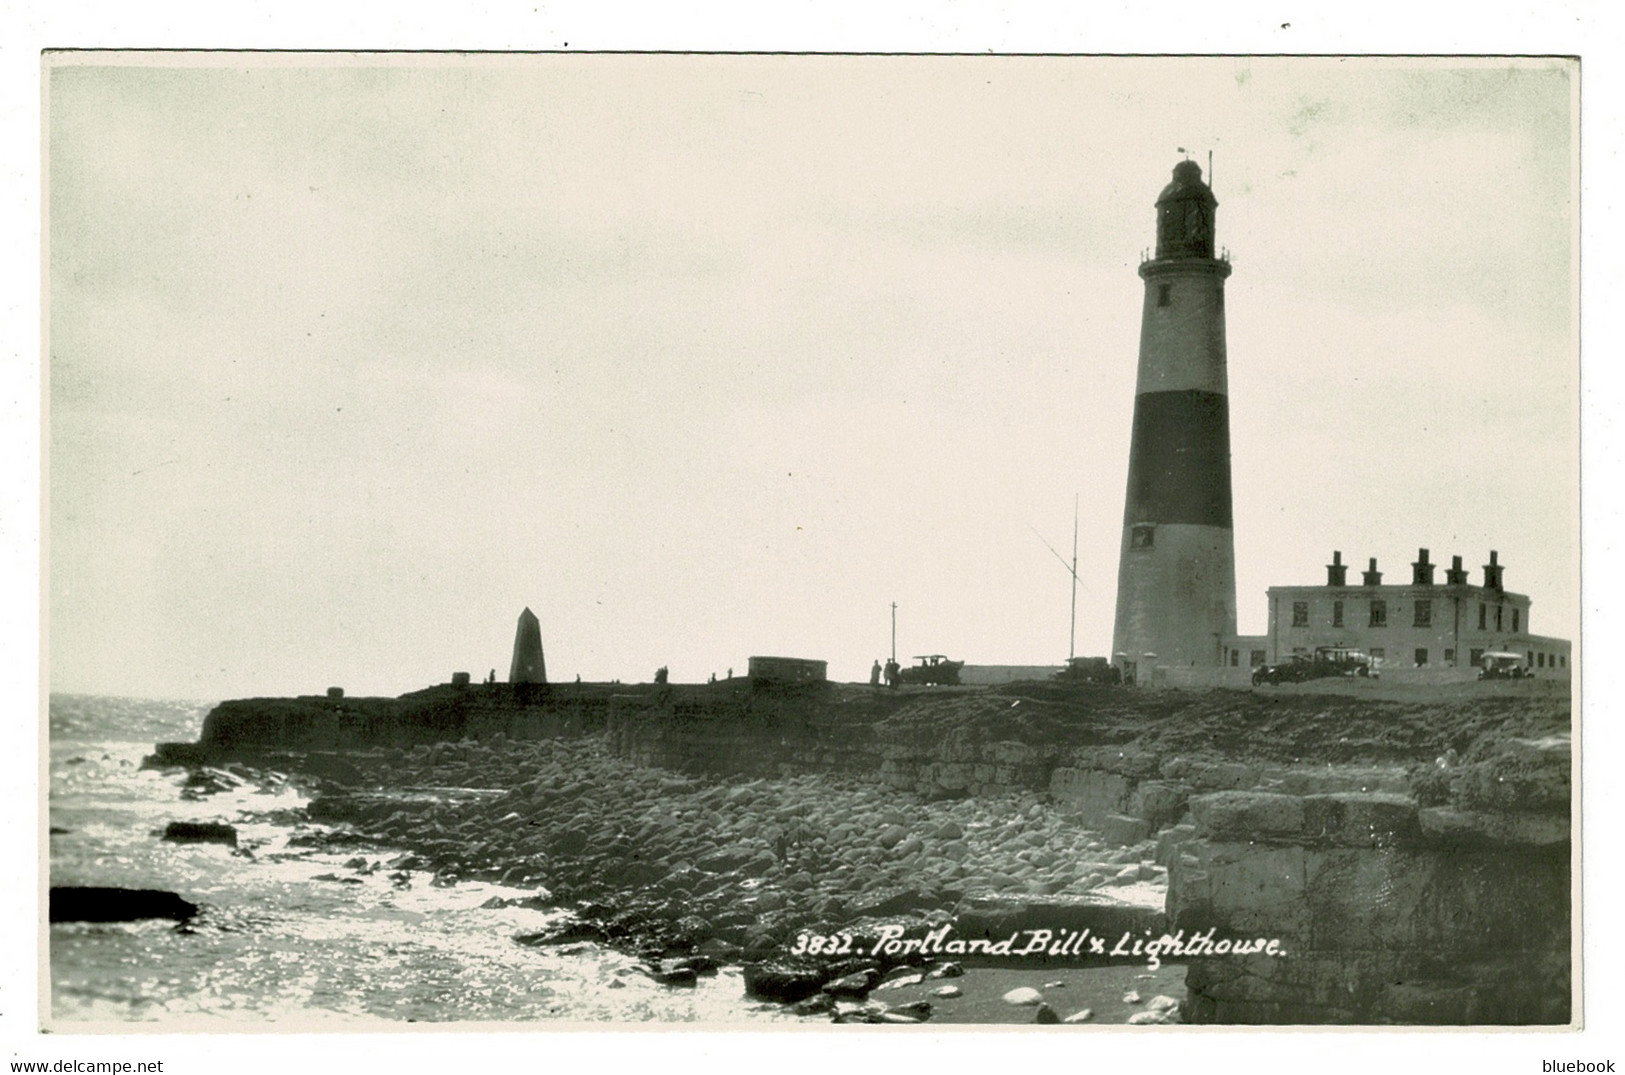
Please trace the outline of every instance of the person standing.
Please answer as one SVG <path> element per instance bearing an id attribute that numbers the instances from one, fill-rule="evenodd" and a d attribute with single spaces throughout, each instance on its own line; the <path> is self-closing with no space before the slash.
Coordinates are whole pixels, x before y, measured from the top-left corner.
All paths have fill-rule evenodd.
<path id="1" fill-rule="evenodd" d="M 870 685 L 877 688 L 880 684 L 882 669 L 881 663 L 876 659 L 872 666 L 870 676 Z"/>

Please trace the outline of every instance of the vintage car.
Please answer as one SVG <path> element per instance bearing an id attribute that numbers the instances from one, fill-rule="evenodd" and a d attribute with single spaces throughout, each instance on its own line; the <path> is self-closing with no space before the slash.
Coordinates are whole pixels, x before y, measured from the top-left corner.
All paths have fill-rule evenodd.
<path id="1" fill-rule="evenodd" d="M 1515 652 L 1485 652 L 1480 659 L 1479 680 L 1513 679 L 1532 678 L 1534 673 L 1526 667 L 1524 656 Z"/>
<path id="2" fill-rule="evenodd" d="M 1064 683 L 1079 684 L 1120 685 L 1122 681 L 1122 672 L 1105 657 L 1071 657 L 1064 668 L 1054 673 L 1053 678 Z"/>
<path id="3" fill-rule="evenodd" d="M 1253 670 L 1252 681 L 1254 685 L 1301 681 L 1311 678 L 1310 671 L 1312 663 L 1308 655 L 1298 654 L 1289 654 L 1279 662 L 1260 665 Z"/>
<path id="4" fill-rule="evenodd" d="M 918 656 L 914 658 L 918 663 L 913 667 L 901 670 L 900 682 L 906 685 L 958 685 L 960 681 L 959 675 L 966 662 L 949 660 L 944 654 Z"/>
<path id="5" fill-rule="evenodd" d="M 1353 648 L 1337 646 L 1323 646 L 1315 648 L 1313 655 L 1292 653 L 1278 663 L 1261 665 L 1253 671 L 1252 684 L 1296 682 L 1322 678 L 1375 676 L 1374 661 L 1364 652 Z"/>

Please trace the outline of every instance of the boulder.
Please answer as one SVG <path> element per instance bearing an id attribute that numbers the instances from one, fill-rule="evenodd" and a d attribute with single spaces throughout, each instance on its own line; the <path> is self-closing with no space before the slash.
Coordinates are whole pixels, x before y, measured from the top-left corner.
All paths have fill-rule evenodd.
<path id="1" fill-rule="evenodd" d="M 879 977 L 879 971 L 873 968 L 867 969 L 841 977 L 822 986 L 822 991 L 834 997 L 863 997 L 875 987 Z"/>
<path id="2" fill-rule="evenodd" d="M 746 995 L 754 999 L 788 1003 L 800 1001 L 819 993 L 827 978 L 827 971 L 820 966 L 781 960 L 746 963 L 743 973 Z"/>
<path id="3" fill-rule="evenodd" d="M 1249 840 L 1255 837 L 1297 835 L 1303 830 L 1305 822 L 1304 800 L 1300 797 L 1267 792 L 1232 791 L 1193 796 L 1189 801 L 1192 818 L 1199 834 L 1215 839 Z"/>
<path id="4" fill-rule="evenodd" d="M 199 912 L 198 906 L 169 891 L 149 889 L 130 889 L 111 887 L 51 887 L 49 898 L 49 922 L 123 922 L 150 919 L 169 919 L 186 923 Z"/>
<path id="5" fill-rule="evenodd" d="M 1120 846 L 1129 846 L 1142 842 L 1150 837 L 1153 831 L 1152 822 L 1140 817 L 1133 817 L 1115 813 L 1107 815 L 1104 820 L 1103 833 L 1108 843 Z"/>
<path id="6" fill-rule="evenodd" d="M 1416 801 L 1408 796 L 1391 793 L 1344 792 L 1312 795 L 1303 798 L 1305 834 L 1343 846 L 1378 847 L 1416 839 L 1421 832 Z"/>
<path id="7" fill-rule="evenodd" d="M 218 822 L 195 822 L 175 821 L 169 823 L 163 832 L 163 840 L 184 843 L 209 842 L 237 846 L 237 833 L 233 826 Z"/>

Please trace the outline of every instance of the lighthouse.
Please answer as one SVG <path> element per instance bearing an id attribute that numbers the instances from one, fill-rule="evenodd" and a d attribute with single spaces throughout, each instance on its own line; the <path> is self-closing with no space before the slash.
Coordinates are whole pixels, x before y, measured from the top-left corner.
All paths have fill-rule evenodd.
<path id="1" fill-rule="evenodd" d="M 1156 199 L 1156 253 L 1138 268 L 1145 285 L 1128 478 L 1122 533 L 1112 660 L 1134 681 L 1149 682 L 1156 667 L 1219 668 L 1237 628 L 1223 285 L 1231 270 L 1227 257 L 1214 256 L 1216 200 L 1196 163 L 1186 159 L 1174 166 L 1172 180 Z"/>

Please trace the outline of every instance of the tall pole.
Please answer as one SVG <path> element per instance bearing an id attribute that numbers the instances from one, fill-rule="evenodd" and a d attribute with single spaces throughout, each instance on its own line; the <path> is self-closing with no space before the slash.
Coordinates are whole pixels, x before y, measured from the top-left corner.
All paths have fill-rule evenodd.
<path id="1" fill-rule="evenodd" d="M 1075 493 L 1074 536 L 1073 555 L 1071 569 L 1072 582 L 1071 593 L 1071 609 L 1069 643 L 1069 663 L 1075 656 L 1076 599 L 1077 583 L 1078 549 L 1078 494 Z"/>
<path id="2" fill-rule="evenodd" d="M 893 601 L 890 606 L 891 610 L 891 659 L 895 664 L 896 656 L 896 613 L 897 605 Z"/>

